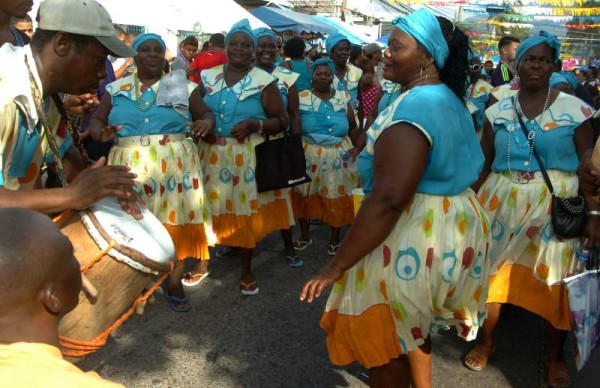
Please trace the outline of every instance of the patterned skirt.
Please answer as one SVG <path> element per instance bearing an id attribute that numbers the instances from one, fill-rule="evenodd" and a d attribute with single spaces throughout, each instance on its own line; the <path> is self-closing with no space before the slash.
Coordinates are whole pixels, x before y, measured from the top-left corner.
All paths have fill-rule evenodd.
<path id="1" fill-rule="evenodd" d="M 204 173 L 204 184 L 213 219 L 214 228 L 217 234 L 218 243 L 226 245 L 244 248 L 255 248 L 257 243 L 274 230 L 287 229 L 293 224 L 292 211 L 288 189 L 258 193 L 255 178 L 255 169 L 256 161 L 254 147 L 264 141 L 263 137 L 253 133 L 242 145 L 235 138 L 220 138 L 222 144 L 213 144 L 199 143 L 200 160 Z"/>
<path id="2" fill-rule="evenodd" d="M 508 303 L 517 305 L 546 319 L 556 328 L 569 330 L 571 326 L 567 292 L 561 282 L 570 271 L 578 239 L 561 239 L 555 235 L 551 222 L 551 196 L 541 174 L 537 172 L 529 175 L 527 184 L 518 183 L 516 178 L 509 173 L 492 173 L 481 188 L 479 194 L 480 200 L 489 215 L 492 226 L 492 242 L 490 252 L 490 258 L 492 262 L 488 299 L 488 303 Z M 557 195 L 563 197 L 576 195 L 578 190 L 578 177 L 573 173 L 549 170 L 549 175 Z"/>
<path id="3" fill-rule="evenodd" d="M 307 174 L 311 177 L 312 182 L 294 187 L 292 193 L 294 215 L 298 218 L 316 218 L 333 227 L 340 227 L 353 223 L 354 217 L 352 190 L 359 187 L 359 182 L 356 163 L 352 161 L 348 162 L 341 161 L 340 152 L 353 148 L 349 137 L 344 137 L 342 142 L 334 146 L 322 146 L 304 142 L 304 146 L 307 168 Z"/>
<path id="4" fill-rule="evenodd" d="M 350 269 L 334 286 L 320 324 L 327 333 L 327 345 L 331 362 L 341 366 L 356 361 L 368 368 L 383 365 L 423 344 L 429 333 L 452 325 L 456 327 L 459 335 L 468 340 L 474 339 L 485 317 L 489 266 L 487 251 L 489 243 L 489 221 L 474 192 L 468 189 L 461 194 L 451 197 L 433 196 L 417 193 L 412 202 L 402 213 L 396 225 L 384 242 Z"/>
<path id="5" fill-rule="evenodd" d="M 125 165 L 138 175 L 139 190 L 150 211 L 161 221 L 173 239 L 178 259 L 183 260 L 188 257 L 203 259 L 209 259 L 208 245 L 215 245 L 216 236 L 213 232 L 211 214 L 205 196 L 202 171 L 196 151 L 196 146 L 189 138 L 181 141 L 167 141 L 163 144 L 153 143 L 147 146 L 124 146 L 116 145 L 111 149 L 108 159 L 108 165 Z"/>

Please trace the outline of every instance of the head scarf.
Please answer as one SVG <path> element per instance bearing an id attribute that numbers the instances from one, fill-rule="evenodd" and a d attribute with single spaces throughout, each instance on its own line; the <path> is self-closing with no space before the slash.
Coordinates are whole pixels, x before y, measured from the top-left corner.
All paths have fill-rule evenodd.
<path id="1" fill-rule="evenodd" d="M 577 87 L 578 83 L 577 77 L 573 72 L 567 71 L 563 71 L 559 73 L 567 80 L 567 81 L 571 87 L 571 88 L 574 92 Z"/>
<path id="2" fill-rule="evenodd" d="M 136 37 L 134 41 L 132 43 L 131 48 L 137 51 L 140 46 L 145 42 L 150 40 L 154 40 L 158 41 L 161 46 L 162 46 L 163 50 L 166 50 L 166 45 L 162 38 L 158 34 L 150 33 L 145 33 Z"/>
<path id="3" fill-rule="evenodd" d="M 392 21 L 393 25 L 412 37 L 434 58 L 437 68 L 441 70 L 444 66 L 445 62 L 449 55 L 449 47 L 443 35 L 440 24 L 434 14 L 426 8 L 422 8 L 405 17 L 401 17 L 397 18 Z"/>
<path id="4" fill-rule="evenodd" d="M 321 58 L 311 64 L 310 71 L 311 77 L 313 76 L 315 71 L 318 66 L 322 66 L 324 65 L 330 68 L 333 77 L 335 74 L 335 66 L 333 61 L 329 58 Z"/>
<path id="5" fill-rule="evenodd" d="M 335 46 L 339 43 L 343 41 L 348 41 L 350 44 L 350 40 L 344 35 L 338 32 L 332 34 L 327 38 L 326 43 L 326 51 L 330 56 Z"/>
<path id="6" fill-rule="evenodd" d="M 540 31 L 539 35 L 537 36 L 530 37 L 521 42 L 516 51 L 516 65 L 518 69 L 521 60 L 526 52 L 535 46 L 545 43 L 552 49 L 556 50 L 555 51 L 554 63 L 558 63 L 559 59 L 561 45 L 558 39 L 555 35 L 552 35 L 545 31 Z"/>
<path id="7" fill-rule="evenodd" d="M 275 42 L 277 42 L 278 36 L 274 33 L 272 29 L 264 27 L 263 27 L 258 28 L 253 30 L 254 37 L 255 37 L 257 41 L 262 37 L 267 36 L 272 37 Z"/>
<path id="8" fill-rule="evenodd" d="M 227 45 L 232 35 L 236 33 L 240 32 L 244 33 L 249 36 L 253 44 L 254 49 L 257 44 L 256 40 L 257 40 L 253 32 L 249 23 L 248 19 L 243 19 L 233 25 L 230 30 L 227 34 L 225 38 L 225 45 Z"/>
<path id="9" fill-rule="evenodd" d="M 557 85 L 563 83 L 568 84 L 570 85 L 567 79 L 561 73 L 557 72 L 553 72 L 550 78 L 550 87 L 554 88 Z"/>

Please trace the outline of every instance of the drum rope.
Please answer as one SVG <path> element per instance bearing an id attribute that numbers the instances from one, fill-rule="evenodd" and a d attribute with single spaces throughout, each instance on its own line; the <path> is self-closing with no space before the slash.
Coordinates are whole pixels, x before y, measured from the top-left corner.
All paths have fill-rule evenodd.
<path id="1" fill-rule="evenodd" d="M 119 327 L 135 312 L 136 308 L 139 303 L 146 303 L 147 300 L 152 294 L 164 281 L 170 274 L 174 267 L 173 260 L 169 263 L 170 269 L 165 273 L 142 295 L 137 298 L 130 309 L 128 310 L 118 319 L 102 333 L 91 341 L 83 341 L 60 336 L 60 346 L 64 349 L 70 349 L 68 350 L 63 350 L 62 352 L 65 357 L 82 357 L 95 352 L 105 345 L 109 335 Z"/>
<path id="2" fill-rule="evenodd" d="M 104 256 L 108 254 L 109 251 L 115 247 L 116 243 L 114 239 L 111 239 L 111 240 L 106 248 L 105 248 L 101 251 L 93 258 L 89 261 L 83 266 L 81 267 L 80 271 L 85 274 L 91 267 L 101 260 Z"/>

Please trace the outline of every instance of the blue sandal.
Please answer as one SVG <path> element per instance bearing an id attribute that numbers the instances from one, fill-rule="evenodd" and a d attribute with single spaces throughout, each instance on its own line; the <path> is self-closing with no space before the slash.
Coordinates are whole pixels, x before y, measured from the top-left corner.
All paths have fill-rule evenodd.
<path id="1" fill-rule="evenodd" d="M 165 291 L 165 296 L 172 310 L 176 311 L 177 312 L 185 312 L 189 311 L 192 307 L 188 302 L 189 302 L 189 296 L 187 296 L 187 295 L 182 298 L 172 295 L 169 294 L 168 291 Z"/>
<path id="2" fill-rule="evenodd" d="M 293 268 L 298 268 L 304 266 L 304 261 L 300 258 L 294 255 L 286 255 L 286 260 L 289 266 Z"/>

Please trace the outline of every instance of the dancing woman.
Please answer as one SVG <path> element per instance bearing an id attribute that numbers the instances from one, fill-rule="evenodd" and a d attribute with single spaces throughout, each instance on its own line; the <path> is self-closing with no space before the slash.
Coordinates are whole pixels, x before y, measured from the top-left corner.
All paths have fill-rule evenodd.
<path id="1" fill-rule="evenodd" d="M 489 228 L 487 217 L 470 187 L 477 179 L 484 160 L 464 98 L 468 69 L 468 37 L 445 18 L 437 18 L 428 10 L 422 9 L 406 17 L 396 19 L 384 60 L 384 77 L 402 86 L 403 94 L 393 101 L 390 107 L 381 112 L 367 134 L 367 146 L 358 157 L 359 171 L 366 196 L 351 228 L 332 262 L 305 284 L 300 297 L 310 302 L 321 294 L 325 287 L 336 281 L 320 323 L 327 333 L 327 344 L 330 358 L 335 365 L 342 365 L 357 361 L 369 369 L 370 385 L 376 387 L 431 387 L 431 333 L 450 325 L 456 327 L 459 335 L 467 339 L 474 338 L 484 316 L 488 270 L 487 251 Z"/>

